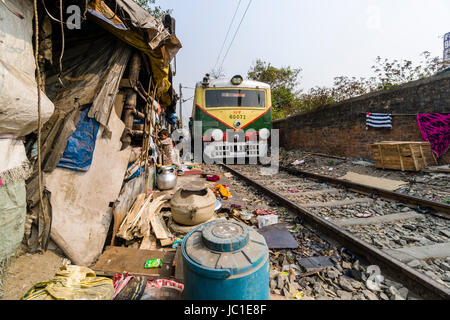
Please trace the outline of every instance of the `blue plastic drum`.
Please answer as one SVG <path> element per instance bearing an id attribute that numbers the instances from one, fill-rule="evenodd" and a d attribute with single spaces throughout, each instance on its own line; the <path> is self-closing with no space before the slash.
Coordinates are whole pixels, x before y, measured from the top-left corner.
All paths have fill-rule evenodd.
<path id="1" fill-rule="evenodd" d="M 202 225 L 191 231 L 185 238 L 182 244 L 183 267 L 184 277 L 184 298 L 188 300 L 269 300 L 269 251 L 263 236 L 253 229 L 241 223 L 235 221 L 217 220 Z"/>

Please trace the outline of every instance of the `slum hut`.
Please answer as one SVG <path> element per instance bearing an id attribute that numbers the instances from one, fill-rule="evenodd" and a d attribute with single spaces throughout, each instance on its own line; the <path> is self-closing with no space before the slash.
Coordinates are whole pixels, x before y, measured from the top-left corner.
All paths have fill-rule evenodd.
<path id="1" fill-rule="evenodd" d="M 182 45 L 175 35 L 174 21 L 169 16 L 160 22 L 131 0 L 84 0 L 44 1 L 19 0 L 0 2 L 1 53 L 0 58 L 0 260 L 3 264 L 15 253 L 22 240 L 30 252 L 46 250 L 50 246 L 58 246 L 74 264 L 89 266 L 101 254 L 109 231 L 112 227 L 113 211 L 127 212 L 138 194 L 153 187 L 152 174 L 158 154 L 155 138 L 157 130 L 166 126 L 177 102 L 177 96 L 172 85 L 173 68 L 171 62 Z M 80 8 L 81 24 L 77 25 L 73 9 Z"/>

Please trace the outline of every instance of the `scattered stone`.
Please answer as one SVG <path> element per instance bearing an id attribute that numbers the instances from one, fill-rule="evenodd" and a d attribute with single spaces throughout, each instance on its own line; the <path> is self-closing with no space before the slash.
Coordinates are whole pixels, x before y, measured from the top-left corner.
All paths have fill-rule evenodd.
<path id="1" fill-rule="evenodd" d="M 286 276 L 280 273 L 278 276 L 277 281 L 277 288 L 281 290 L 283 289 L 286 281 L 285 280 Z"/>
<path id="2" fill-rule="evenodd" d="M 345 269 L 352 269 L 352 264 L 349 262 L 347 262 L 343 261 L 342 263 L 342 267 Z"/>
<path id="3" fill-rule="evenodd" d="M 439 233 L 448 238 L 450 238 L 450 231 L 448 230 L 444 230 L 446 229 L 438 231 L 441 232 Z"/>
<path id="4" fill-rule="evenodd" d="M 450 282 L 450 272 L 447 272 L 442 276 L 442 280 L 446 282 Z"/>
<path id="5" fill-rule="evenodd" d="M 416 268 L 420 266 L 421 264 L 419 260 L 413 260 L 408 263 L 406 264 L 409 266 L 413 268 Z"/>
<path id="6" fill-rule="evenodd" d="M 341 290 L 337 290 L 337 295 L 338 295 L 340 299 L 345 300 L 352 300 L 353 294 L 349 292 Z"/>
<path id="7" fill-rule="evenodd" d="M 331 269 L 331 268 L 327 270 L 327 277 L 331 279 L 331 280 L 335 279 L 339 277 L 339 272 L 335 269 Z"/>
<path id="8" fill-rule="evenodd" d="M 269 275 L 270 279 L 274 279 L 277 278 L 280 272 L 276 270 L 274 270 L 271 268 Z"/>
<path id="9" fill-rule="evenodd" d="M 360 289 L 362 286 L 361 282 L 353 280 L 350 280 L 351 286 L 355 289 Z"/>
<path id="10" fill-rule="evenodd" d="M 445 263 L 446 262 L 442 262 L 438 264 L 441 269 L 447 272 L 450 271 L 450 267 L 449 264 Z"/>
<path id="11" fill-rule="evenodd" d="M 272 290 L 277 288 L 277 281 L 274 280 L 270 280 L 270 287 Z"/>
<path id="12" fill-rule="evenodd" d="M 363 290 L 362 292 L 367 299 L 370 300 L 379 300 L 377 296 L 369 290 Z"/>
<path id="13" fill-rule="evenodd" d="M 389 300 L 389 298 L 385 293 L 381 292 L 380 291 L 379 296 L 382 300 Z"/>
<path id="14" fill-rule="evenodd" d="M 353 289 L 352 285 L 349 280 L 348 281 L 345 277 L 341 276 L 339 279 L 339 284 L 341 288 L 349 292 L 353 292 L 354 291 L 354 287 Z"/>
<path id="15" fill-rule="evenodd" d="M 290 282 L 288 285 L 289 293 L 290 291 L 291 295 L 294 295 L 299 289 L 299 285 L 295 282 Z"/>
<path id="16" fill-rule="evenodd" d="M 315 299 L 318 300 L 332 300 L 334 299 L 328 296 L 324 295 L 325 296 L 320 296 L 317 298 Z"/>
<path id="17" fill-rule="evenodd" d="M 290 298 L 291 296 L 289 290 L 285 288 L 284 287 L 282 291 L 284 296 Z"/>
<path id="18" fill-rule="evenodd" d="M 400 296 L 404 299 L 406 300 L 408 295 L 409 290 L 405 287 L 403 287 L 397 290 L 398 291 Z"/>
<path id="19" fill-rule="evenodd" d="M 392 300 L 405 300 L 405 298 L 403 298 L 399 292 L 394 286 L 390 286 L 388 289 L 388 291 L 390 294 L 391 301 Z"/>
<path id="20" fill-rule="evenodd" d="M 311 288 L 310 287 L 306 287 L 303 291 L 306 297 L 307 296 L 312 296 L 313 292 Z"/>

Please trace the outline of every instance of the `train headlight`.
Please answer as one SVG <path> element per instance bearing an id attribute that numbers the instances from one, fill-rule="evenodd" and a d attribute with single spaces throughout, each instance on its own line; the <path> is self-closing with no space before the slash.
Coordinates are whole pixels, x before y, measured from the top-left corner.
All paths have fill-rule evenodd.
<path id="1" fill-rule="evenodd" d="M 269 129 L 265 128 L 264 128 L 259 131 L 259 135 L 262 140 L 268 140 L 270 136 L 270 132 Z"/>
<path id="2" fill-rule="evenodd" d="M 215 140 L 213 141 L 223 141 L 224 134 L 223 133 L 220 129 L 214 129 L 211 134 L 213 139 Z"/>
<path id="3" fill-rule="evenodd" d="M 243 80 L 243 77 L 239 75 L 234 76 L 231 80 L 231 83 L 234 85 L 238 85 L 242 84 Z"/>

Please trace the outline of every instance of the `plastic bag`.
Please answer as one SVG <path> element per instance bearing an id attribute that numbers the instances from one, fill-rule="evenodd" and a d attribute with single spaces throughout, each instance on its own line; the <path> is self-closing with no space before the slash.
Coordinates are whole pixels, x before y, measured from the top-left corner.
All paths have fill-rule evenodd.
<path id="1" fill-rule="evenodd" d="M 94 271 L 86 267 L 69 265 L 61 267 L 59 272 L 55 274 L 55 276 L 49 280 L 35 285 L 24 295 L 21 300 L 111 300 L 114 293 L 113 281 L 111 279 L 103 277 L 97 277 Z"/>

